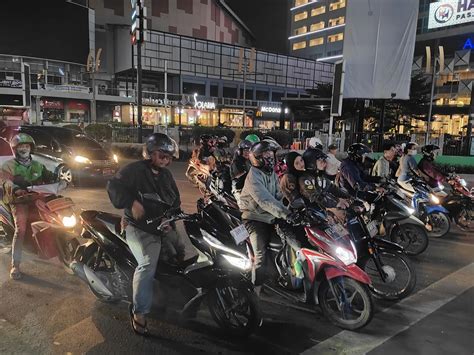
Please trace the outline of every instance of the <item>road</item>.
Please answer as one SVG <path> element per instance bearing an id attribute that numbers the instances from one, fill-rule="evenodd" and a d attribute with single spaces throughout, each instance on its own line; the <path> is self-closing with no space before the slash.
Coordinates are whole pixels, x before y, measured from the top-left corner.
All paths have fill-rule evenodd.
<path id="1" fill-rule="evenodd" d="M 66 273 L 57 262 L 41 260 L 31 254 L 26 254 L 23 269 L 26 274 L 23 281 L 11 281 L 8 276 L 10 257 L 4 253 L 0 258 L 0 354 L 78 354 L 131 353 L 188 354 L 203 353 L 226 354 L 254 353 L 265 354 L 342 354 L 399 354 L 474 354 L 474 276 L 474 242 L 473 237 L 454 228 L 448 238 L 431 239 L 427 252 L 413 259 L 416 265 L 418 278 L 415 294 L 398 303 L 376 301 L 377 311 L 371 324 L 359 332 L 342 331 L 329 323 L 318 310 L 299 308 L 283 299 L 268 295 L 263 298 L 264 323 L 257 334 L 245 340 L 228 338 L 216 327 L 206 309 L 200 310 L 195 320 L 186 322 L 180 320 L 177 314 L 175 291 L 156 288 L 157 298 L 149 323 L 152 336 L 146 339 L 135 336 L 130 329 L 126 304 L 111 305 L 99 302 L 79 279 Z M 114 211 L 103 187 L 70 188 L 66 194 L 74 199 L 78 208 Z M 174 163 L 172 170 L 182 195 L 183 207 L 187 212 L 195 212 L 195 202 L 200 195 L 184 178 L 184 163 Z"/>

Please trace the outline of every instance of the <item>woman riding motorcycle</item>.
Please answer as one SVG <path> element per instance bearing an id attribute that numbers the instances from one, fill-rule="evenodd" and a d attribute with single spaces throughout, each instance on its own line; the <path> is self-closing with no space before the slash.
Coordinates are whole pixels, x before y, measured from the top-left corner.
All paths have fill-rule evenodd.
<path id="1" fill-rule="evenodd" d="M 247 174 L 250 169 L 251 165 L 249 158 L 251 148 L 253 143 L 247 140 L 242 140 L 239 144 L 234 156 L 230 169 L 230 173 L 232 180 L 232 192 L 237 202 L 240 198 L 240 194 L 244 184 Z"/>
<path id="2" fill-rule="evenodd" d="M 289 204 L 293 201 L 301 196 L 300 190 L 299 179 L 305 172 L 305 162 L 300 154 L 296 152 L 291 152 L 286 155 L 285 159 L 286 165 L 286 173 L 281 177 L 280 182 L 280 187 L 284 197 L 287 203 Z"/>
<path id="3" fill-rule="evenodd" d="M 440 147 L 431 144 L 425 146 L 421 149 L 423 156 L 418 164 L 418 168 L 427 182 L 431 187 L 438 187 L 438 183 L 441 182 L 441 183 L 446 181 L 445 175 L 438 169 L 434 163 L 436 152 L 440 150 Z"/>

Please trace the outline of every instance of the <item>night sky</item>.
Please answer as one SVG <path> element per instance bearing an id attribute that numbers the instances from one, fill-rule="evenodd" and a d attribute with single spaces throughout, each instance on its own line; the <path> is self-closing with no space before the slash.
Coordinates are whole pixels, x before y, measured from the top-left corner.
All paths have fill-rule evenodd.
<path id="1" fill-rule="evenodd" d="M 284 54 L 288 53 L 289 13 L 290 1 L 286 0 L 226 0 L 226 2 L 250 29 L 256 38 L 256 48 Z"/>

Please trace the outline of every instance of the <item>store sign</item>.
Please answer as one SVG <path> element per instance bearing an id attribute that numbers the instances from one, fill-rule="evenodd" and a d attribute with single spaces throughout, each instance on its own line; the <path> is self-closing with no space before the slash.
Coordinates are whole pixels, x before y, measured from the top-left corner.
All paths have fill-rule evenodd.
<path id="1" fill-rule="evenodd" d="M 445 0 L 436 2 L 430 4 L 428 25 L 428 29 L 431 29 L 451 26 L 474 21 L 474 0 Z"/>
<path id="2" fill-rule="evenodd" d="M 63 102 L 62 101 L 50 100 L 40 100 L 40 106 L 41 108 L 50 109 L 56 109 L 63 110 L 64 108 Z"/>
<path id="3" fill-rule="evenodd" d="M 195 93 L 194 96 L 194 107 L 195 109 L 204 110 L 212 110 L 216 108 L 216 104 L 214 102 L 198 101 L 197 97 L 197 93 Z"/>
<path id="4" fill-rule="evenodd" d="M 64 91 L 66 92 L 85 93 L 89 94 L 92 90 L 88 87 L 72 85 L 49 85 L 49 84 L 45 86 L 45 89 L 50 90 Z"/>
<path id="5" fill-rule="evenodd" d="M 179 104 L 179 102 L 175 100 L 167 100 L 159 98 L 154 98 L 148 97 L 146 98 L 142 98 L 142 104 L 144 105 L 157 106 L 163 106 L 161 107 L 170 106 L 178 106 Z"/>
<path id="6" fill-rule="evenodd" d="M 471 39 L 472 38 L 467 38 L 467 39 L 464 44 L 463 49 L 463 50 L 470 49 L 474 49 L 474 44 Z"/>
<path id="7" fill-rule="evenodd" d="M 17 79 L 8 80 L 6 79 L 4 80 L 0 80 L 0 87 L 9 88 L 22 88 L 22 81 Z"/>
<path id="8" fill-rule="evenodd" d="M 281 113 L 282 110 L 281 107 L 280 107 L 262 106 L 260 110 L 263 113 Z M 289 112 L 288 111 L 288 109 L 285 109 L 285 113 Z"/>

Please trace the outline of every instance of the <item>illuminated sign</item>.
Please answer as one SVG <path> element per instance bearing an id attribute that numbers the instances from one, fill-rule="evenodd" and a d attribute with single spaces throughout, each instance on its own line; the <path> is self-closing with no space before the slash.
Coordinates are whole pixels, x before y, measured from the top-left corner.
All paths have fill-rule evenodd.
<path id="1" fill-rule="evenodd" d="M 194 96 L 194 108 L 197 109 L 205 109 L 209 110 L 214 109 L 216 108 L 216 104 L 213 102 L 198 101 L 197 98 L 197 93 L 195 93 Z"/>
<path id="2" fill-rule="evenodd" d="M 281 107 L 263 106 L 260 109 L 260 110 L 263 114 L 264 112 L 271 113 L 278 113 L 280 114 L 282 110 Z M 288 108 L 285 108 L 284 113 L 287 114 L 288 112 Z"/>
<path id="3" fill-rule="evenodd" d="M 464 44 L 463 48 L 464 50 L 467 49 L 474 49 L 474 45 L 471 40 L 471 38 L 467 38 L 467 39 Z"/>
<path id="4" fill-rule="evenodd" d="M 442 1 L 434 2 L 430 4 L 428 25 L 428 29 L 431 29 L 451 26 L 474 21 L 474 0 L 444 0 Z"/>

